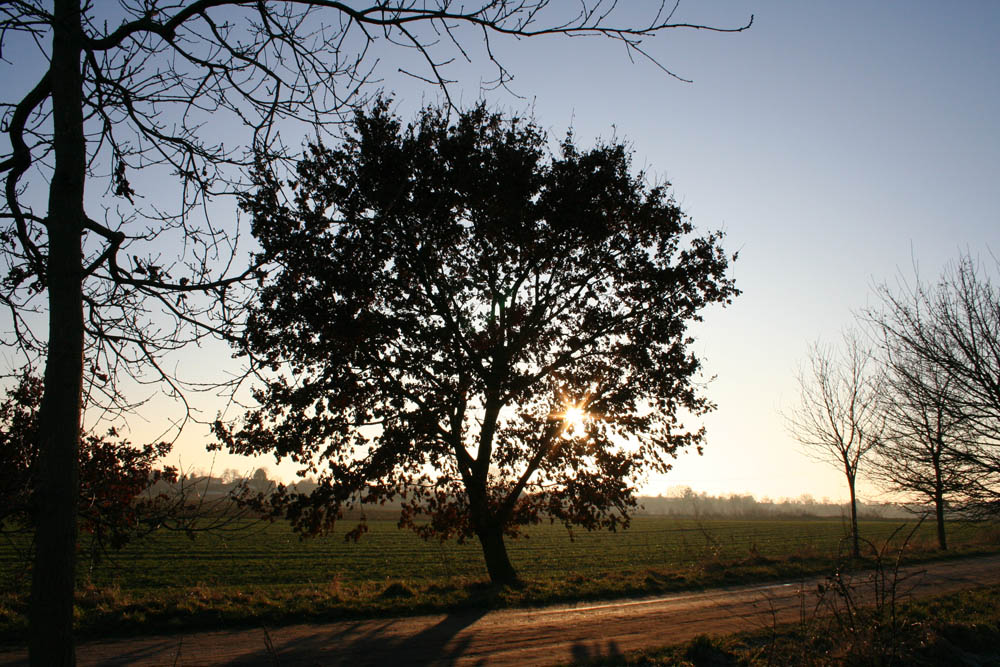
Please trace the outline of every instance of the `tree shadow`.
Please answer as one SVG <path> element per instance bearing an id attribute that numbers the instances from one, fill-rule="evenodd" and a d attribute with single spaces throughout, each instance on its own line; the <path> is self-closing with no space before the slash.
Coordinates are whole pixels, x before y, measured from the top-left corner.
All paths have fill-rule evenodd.
<path id="1" fill-rule="evenodd" d="M 616 641 L 610 639 L 603 647 L 600 641 L 586 643 L 580 642 L 576 642 L 571 646 L 572 664 L 586 664 L 598 661 L 607 658 L 618 658 L 623 655 Z"/>
<path id="2" fill-rule="evenodd" d="M 345 624 L 326 630 L 318 626 L 314 634 L 282 640 L 282 631 L 278 629 L 268 633 L 269 641 L 256 652 L 244 655 L 228 664 L 245 666 L 254 665 L 332 665 L 339 664 L 362 665 L 411 664 L 451 665 L 464 655 L 472 638 L 470 634 L 455 640 L 458 634 L 488 613 L 487 609 L 459 611 L 446 615 L 435 624 L 414 634 L 407 634 L 405 628 L 410 618 L 391 619 L 375 625 L 370 621 Z"/>

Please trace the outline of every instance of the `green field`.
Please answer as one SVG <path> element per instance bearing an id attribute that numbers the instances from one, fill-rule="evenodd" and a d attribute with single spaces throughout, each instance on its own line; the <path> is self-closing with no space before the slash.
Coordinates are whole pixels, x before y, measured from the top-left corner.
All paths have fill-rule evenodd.
<path id="1" fill-rule="evenodd" d="M 107 552 L 96 566 L 81 557 L 80 581 L 97 587 L 112 586 L 127 590 L 193 586 L 309 586 L 337 581 L 343 583 L 382 582 L 389 580 L 428 581 L 485 578 L 485 568 L 479 543 L 424 541 L 411 532 L 397 529 L 394 521 L 370 521 L 370 531 L 357 543 L 343 540 L 342 533 L 302 540 L 282 523 L 256 525 L 245 530 L 188 537 L 180 532 L 159 532 L 118 552 Z M 507 540 L 511 559 L 521 575 L 531 580 L 571 576 L 592 577 L 629 570 L 697 568 L 709 561 L 734 561 L 758 555 L 766 560 L 837 555 L 846 531 L 840 520 L 702 520 L 637 517 L 630 529 L 616 533 L 575 531 L 571 534 L 563 526 L 545 524 L 529 528 L 524 537 Z M 25 568 L 20 552 L 9 547 L 0 552 L 0 565 L 5 591 L 16 590 Z M 904 523 L 896 521 L 870 521 L 861 523 L 861 534 L 879 545 Z M 950 539 L 956 548 L 983 541 L 983 526 L 970 524 L 952 525 Z M 917 548 L 927 548 L 933 541 L 933 525 L 923 524 L 911 540 Z M 899 542 L 909 531 L 909 527 L 897 531 Z"/>
<path id="2" fill-rule="evenodd" d="M 638 516 L 630 529 L 616 533 L 569 531 L 559 525 L 532 526 L 522 538 L 508 541 L 511 560 L 528 585 L 516 591 L 485 593 L 486 569 L 478 543 L 427 542 L 387 520 L 370 522 L 370 531 L 357 543 L 345 541 L 342 533 L 354 525 L 345 521 L 339 533 L 301 541 L 284 523 L 258 524 L 241 531 L 199 535 L 193 540 L 181 533 L 161 532 L 104 557 L 95 566 L 87 556 L 85 538 L 80 561 L 79 615 L 83 628 L 100 635 L 109 623 L 118 631 L 127 626 L 141 632 L 144 625 L 180 627 L 253 623 L 262 618 L 272 623 L 389 613 L 412 613 L 470 604 L 505 605 L 642 594 L 830 572 L 846 545 L 844 523 L 839 520 L 699 520 Z M 0 636 L 9 636 L 22 626 L 29 577 L 22 550 L 23 542 L 0 545 Z M 994 526 L 952 524 L 949 538 L 955 553 L 980 553 L 998 549 L 1000 534 Z M 915 524 L 884 520 L 861 522 L 861 535 L 881 546 L 893 533 L 900 544 Z M 923 524 L 913 536 L 907 550 L 911 558 L 935 557 L 933 525 Z"/>

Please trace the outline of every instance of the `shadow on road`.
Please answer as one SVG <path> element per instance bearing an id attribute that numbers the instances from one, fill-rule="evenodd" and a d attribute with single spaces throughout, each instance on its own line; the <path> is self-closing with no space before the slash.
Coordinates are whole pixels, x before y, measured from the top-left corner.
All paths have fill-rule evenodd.
<path id="1" fill-rule="evenodd" d="M 273 650 L 264 644 L 259 651 L 242 656 L 229 664 L 246 666 L 253 665 L 277 665 L 281 667 L 304 665 L 329 665 L 340 664 L 363 665 L 421 664 L 452 665 L 465 654 L 474 635 L 469 634 L 456 641 L 455 636 L 487 614 L 486 610 L 458 611 L 443 617 L 439 622 L 414 635 L 407 635 L 397 627 L 407 619 L 388 620 L 373 627 L 371 621 L 341 626 L 337 629 L 283 642 L 279 631 L 272 632 Z"/>
<path id="2" fill-rule="evenodd" d="M 610 639 L 603 648 L 599 642 L 586 643 L 578 642 L 573 644 L 571 648 L 572 660 L 574 664 L 584 664 L 597 661 L 604 658 L 617 657 L 621 657 L 622 653 L 616 641 Z"/>

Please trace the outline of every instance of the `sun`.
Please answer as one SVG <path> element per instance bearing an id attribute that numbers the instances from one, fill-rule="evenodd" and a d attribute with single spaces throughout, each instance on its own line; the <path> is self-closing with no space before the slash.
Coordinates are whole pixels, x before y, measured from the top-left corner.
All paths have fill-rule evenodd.
<path id="1" fill-rule="evenodd" d="M 562 415 L 563 425 L 562 436 L 567 439 L 585 437 L 586 435 L 586 426 L 585 422 L 588 417 L 587 413 L 583 408 L 571 405 L 566 407 Z"/>

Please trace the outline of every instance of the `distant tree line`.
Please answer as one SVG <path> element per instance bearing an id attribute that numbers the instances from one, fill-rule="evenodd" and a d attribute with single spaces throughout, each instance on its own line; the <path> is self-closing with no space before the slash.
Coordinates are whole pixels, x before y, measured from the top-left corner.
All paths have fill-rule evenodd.
<path id="1" fill-rule="evenodd" d="M 313 478 L 305 478 L 299 481 L 287 484 L 270 477 L 267 468 L 259 467 L 251 471 L 243 471 L 228 467 L 219 475 L 215 475 L 213 471 L 195 470 L 181 476 L 180 481 L 192 489 L 194 493 L 202 497 L 215 498 L 230 497 L 245 500 L 246 490 L 268 497 L 273 493 L 292 492 L 302 494 L 309 494 L 319 486 Z"/>
<path id="2" fill-rule="evenodd" d="M 1000 286 L 994 285 L 989 268 L 967 253 L 945 271 L 938 281 L 928 285 L 917 276 L 912 283 L 882 284 L 876 289 L 877 303 L 859 316 L 856 331 L 845 334 L 840 350 L 816 344 L 810 348 L 808 370 L 800 374 L 801 402 L 786 418 L 791 432 L 805 447 L 844 472 L 851 496 L 855 555 L 857 550 L 855 483 L 859 471 L 898 498 L 930 508 L 936 519 L 939 547 L 947 550 L 946 519 L 949 514 L 975 519 L 995 519 L 1000 513 Z"/>
<path id="3" fill-rule="evenodd" d="M 836 503 L 826 499 L 818 500 L 806 493 L 796 498 L 782 498 L 776 500 L 764 497 L 758 500 L 753 494 L 727 494 L 715 496 L 704 492 L 697 492 L 686 486 L 674 493 L 655 496 L 643 496 L 638 498 L 639 507 L 638 514 L 701 518 L 734 518 L 745 519 L 812 518 L 843 517 L 850 513 L 850 503 Z M 914 507 L 908 508 L 891 503 L 871 503 L 857 502 L 858 517 L 865 519 L 881 519 L 909 517 Z"/>

